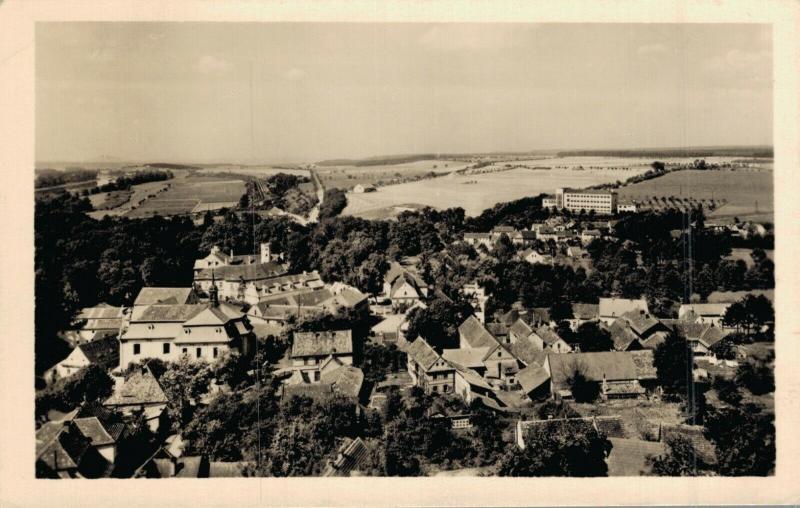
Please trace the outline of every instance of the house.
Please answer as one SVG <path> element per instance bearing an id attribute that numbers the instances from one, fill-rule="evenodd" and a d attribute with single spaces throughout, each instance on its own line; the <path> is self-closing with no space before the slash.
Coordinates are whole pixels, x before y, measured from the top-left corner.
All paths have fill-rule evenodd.
<path id="1" fill-rule="evenodd" d="M 485 323 L 485 312 L 486 304 L 489 298 L 484 289 L 476 282 L 471 282 L 473 283 L 465 284 L 462 288 L 462 292 L 469 298 L 475 312 L 475 316 L 481 323 Z"/>
<path id="2" fill-rule="evenodd" d="M 580 259 L 587 258 L 588 254 L 585 249 L 581 247 L 573 246 L 569 246 L 566 252 L 567 256 L 574 259 Z"/>
<path id="3" fill-rule="evenodd" d="M 69 377 L 88 366 L 94 364 L 108 370 L 115 368 L 119 365 L 119 340 L 113 336 L 78 345 L 65 359 L 49 369 L 44 374 L 45 382 L 52 383 L 60 379 Z"/>
<path id="4" fill-rule="evenodd" d="M 599 298 L 599 320 L 610 326 L 617 318 L 630 311 L 641 311 L 649 312 L 646 300 L 642 298 L 638 299 L 608 298 Z"/>
<path id="5" fill-rule="evenodd" d="M 180 456 L 173 453 L 166 447 L 159 447 L 153 455 L 149 457 L 147 461 L 134 472 L 134 478 L 229 478 L 244 477 L 246 468 L 253 464 L 245 462 L 230 462 L 212 461 L 207 455 L 193 456 Z"/>
<path id="6" fill-rule="evenodd" d="M 695 354 L 706 356 L 715 356 L 711 348 L 727 336 L 729 332 L 712 323 L 684 322 L 678 321 L 671 326 L 674 331 L 681 336 L 686 338 L 693 350 Z"/>
<path id="7" fill-rule="evenodd" d="M 731 304 L 727 303 L 707 303 L 705 304 L 683 304 L 679 307 L 678 314 L 678 319 L 703 324 L 712 324 L 718 327 L 723 327 L 724 316 L 728 308 Z"/>
<path id="8" fill-rule="evenodd" d="M 460 325 L 458 330 L 459 334 L 459 348 L 463 349 L 468 348 L 494 347 L 498 342 L 495 338 L 475 316 L 470 316 Z"/>
<path id="9" fill-rule="evenodd" d="M 547 398 L 550 393 L 549 383 L 550 379 L 549 374 L 542 366 L 532 363 L 517 373 L 517 380 L 523 392 L 532 400 L 542 400 Z"/>
<path id="10" fill-rule="evenodd" d="M 536 240 L 537 236 L 535 232 L 526 230 L 515 230 L 508 234 L 509 238 L 514 246 L 527 247 L 533 244 Z"/>
<path id="11" fill-rule="evenodd" d="M 213 361 L 222 354 L 234 349 L 246 355 L 252 354 L 255 338 L 246 315 L 234 306 L 226 303 L 219 303 L 214 285 L 211 292 L 211 301 L 207 304 L 162 304 L 134 307 L 129 326 L 120 336 L 120 368 L 125 369 L 130 364 L 149 358 L 157 358 L 167 361 L 177 361 L 184 355 L 197 360 Z"/>
<path id="12" fill-rule="evenodd" d="M 427 298 L 428 294 L 428 285 L 417 272 L 413 265 L 408 264 L 404 265 L 396 262 L 392 262 L 384 278 L 383 295 L 391 300 L 392 307 L 396 309 L 402 307 L 409 307 Z"/>
<path id="13" fill-rule="evenodd" d="M 128 427 L 121 415 L 113 410 L 98 403 L 84 404 L 70 414 L 63 420 L 70 419 L 77 424 L 83 435 L 90 439 L 92 444 L 104 458 L 111 463 L 115 462 L 118 444 L 128 435 Z"/>
<path id="14" fill-rule="evenodd" d="M 601 395 L 603 399 L 622 398 L 637 398 L 645 395 L 647 388 L 652 387 L 656 377 L 652 351 L 645 350 L 641 351 L 625 351 L 564 354 L 548 354 L 544 368 L 551 376 L 551 395 L 556 399 L 573 397 L 569 388 L 569 380 L 576 371 L 580 371 L 587 379 L 601 384 Z"/>
<path id="15" fill-rule="evenodd" d="M 75 318 L 72 323 L 73 330 L 66 331 L 65 335 L 72 348 L 79 344 L 111 336 L 117 336 L 120 330 L 124 325 L 127 317 L 126 309 L 122 307 L 116 307 L 105 304 L 99 304 L 99 305 L 82 309 Z"/>
<path id="16" fill-rule="evenodd" d="M 316 382 L 320 380 L 325 361 L 334 361 L 342 365 L 353 365 L 353 346 L 351 330 L 339 330 L 337 331 L 311 332 L 294 332 L 293 342 L 290 354 L 293 370 L 303 372 L 313 377 L 312 381 Z"/>
<path id="17" fill-rule="evenodd" d="M 633 203 L 617 203 L 617 213 L 636 213 L 638 209 L 637 204 Z"/>
<path id="18" fill-rule="evenodd" d="M 601 238 L 602 234 L 600 230 L 594 229 L 584 229 L 580 234 L 580 239 L 581 243 L 584 247 L 587 246 L 595 240 Z"/>
<path id="19" fill-rule="evenodd" d="M 539 336 L 534 333 L 526 337 L 520 337 L 511 343 L 509 347 L 513 355 L 526 366 L 543 366 L 548 353 L 544 349 L 543 341 Z"/>
<path id="20" fill-rule="evenodd" d="M 534 334 L 533 328 L 521 318 L 518 318 L 509 329 L 508 334 L 508 343 L 513 345 L 515 343 L 521 340 L 533 337 L 538 341 L 541 342 L 541 338 Z M 543 343 L 540 348 L 543 349 Z"/>
<path id="21" fill-rule="evenodd" d="M 318 400 L 324 400 L 339 394 L 356 402 L 360 401 L 364 375 L 361 369 L 345 363 L 336 357 L 330 356 L 321 363 L 319 369 L 314 371 L 306 370 L 295 370 L 283 386 L 282 397 L 287 398 L 294 396 L 306 396 Z M 319 378 L 314 374 L 320 373 Z"/>
<path id="22" fill-rule="evenodd" d="M 599 317 L 599 305 L 595 304 L 578 303 L 574 303 L 571 305 L 573 317 L 567 320 L 569 323 L 572 330 L 575 331 L 584 323 L 598 321 Z"/>
<path id="23" fill-rule="evenodd" d="M 568 353 L 572 351 L 572 347 L 558 335 L 553 329 L 548 326 L 543 325 L 538 327 L 534 330 L 534 334 L 541 340 L 545 351 L 557 353 Z"/>
<path id="24" fill-rule="evenodd" d="M 157 432 L 163 420 L 168 400 L 160 384 L 149 367 L 144 365 L 131 372 L 119 386 L 115 387 L 115 391 L 107 400 L 103 402 L 103 406 L 111 408 L 127 416 L 131 416 L 143 413 L 151 432 Z"/>
<path id="25" fill-rule="evenodd" d="M 134 308 L 155 305 L 182 305 L 195 304 L 199 302 L 199 298 L 194 288 L 168 287 L 145 287 L 140 290 L 133 304 Z"/>
<path id="26" fill-rule="evenodd" d="M 110 476 L 114 464 L 105 458 L 92 443 L 92 438 L 85 435 L 78 424 L 70 420 L 49 422 L 43 424 L 36 432 L 36 458 L 35 469 L 37 478 L 100 478 Z M 94 436 L 94 429 L 90 429 L 88 425 L 82 425 L 90 434 Z"/>
<path id="27" fill-rule="evenodd" d="M 420 387 L 427 393 L 453 393 L 455 389 L 455 368 L 440 356 L 426 341 L 418 337 L 406 348 L 407 360 L 407 369 L 415 385 Z"/>
<path id="28" fill-rule="evenodd" d="M 539 264 L 554 265 L 554 257 L 549 254 L 545 254 L 541 253 L 534 249 L 529 248 L 520 252 L 518 255 L 521 259 L 531 264 Z"/>
<path id="29" fill-rule="evenodd" d="M 371 456 L 371 452 L 359 436 L 354 439 L 345 441 L 339 449 L 335 460 L 329 461 L 321 476 L 326 477 L 346 477 L 357 474 L 360 467 L 364 466 Z"/>
<path id="30" fill-rule="evenodd" d="M 471 232 L 473 233 L 464 233 L 463 237 L 463 241 L 468 244 L 476 248 L 481 245 L 490 250 L 493 248 L 494 244 L 491 233 Z"/>
<path id="31" fill-rule="evenodd" d="M 260 250 L 258 254 L 234 255 L 233 250 L 228 254 L 224 252 L 217 246 L 212 247 L 208 256 L 195 260 L 194 267 L 194 271 L 195 275 L 202 271 L 229 266 L 257 264 L 259 263 L 264 264 L 277 261 L 281 256 L 272 252 L 269 242 L 260 243 Z"/>
<path id="32" fill-rule="evenodd" d="M 369 306 L 367 296 L 354 287 L 339 283 L 328 286 L 311 289 L 305 289 L 262 297 L 260 301 L 248 309 L 248 316 L 255 323 L 271 323 L 283 325 L 292 317 L 297 318 L 322 313 L 337 314 L 346 309 L 365 309 Z"/>
<path id="33" fill-rule="evenodd" d="M 354 186 L 353 191 L 355 193 L 361 193 L 374 192 L 377 190 L 375 186 L 371 185 L 358 184 Z"/>
<path id="34" fill-rule="evenodd" d="M 217 268 L 205 268 L 195 272 L 194 279 L 195 285 L 201 290 L 207 292 L 215 285 L 218 289 L 220 299 L 244 302 L 250 285 L 260 286 L 269 285 L 270 279 L 286 275 L 287 271 L 283 265 L 271 261 L 264 263 L 256 263 L 225 265 Z"/>
<path id="35" fill-rule="evenodd" d="M 615 346 L 615 350 L 624 351 L 635 350 L 644 348 L 653 349 L 664 340 L 669 329 L 663 322 L 648 312 L 643 310 L 626 312 L 607 327 Z"/>
<path id="36" fill-rule="evenodd" d="M 252 281 L 245 286 L 243 301 L 251 305 L 254 305 L 265 299 L 281 295 L 290 294 L 296 292 L 324 288 L 325 286 L 317 271 L 299 273 L 275 277 L 257 283 Z"/>
<path id="37" fill-rule="evenodd" d="M 383 320 L 372 327 L 370 331 L 370 340 L 377 343 L 390 344 L 396 344 L 399 346 L 406 344 L 405 335 L 408 325 L 406 319 L 406 314 L 389 314 L 384 316 Z"/>

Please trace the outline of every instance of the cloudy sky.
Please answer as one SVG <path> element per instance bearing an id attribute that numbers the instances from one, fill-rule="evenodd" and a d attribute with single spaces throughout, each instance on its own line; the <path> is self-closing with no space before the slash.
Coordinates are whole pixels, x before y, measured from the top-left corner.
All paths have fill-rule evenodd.
<path id="1" fill-rule="evenodd" d="M 535 24 L 381 24 L 87 23 L 39 23 L 36 32 L 36 152 L 38 161 L 88 161 L 107 156 L 130 161 L 309 161 L 327 158 L 430 152 L 464 152 L 574 148 L 619 148 L 772 144 L 772 95 L 771 30 L 765 25 Z"/>

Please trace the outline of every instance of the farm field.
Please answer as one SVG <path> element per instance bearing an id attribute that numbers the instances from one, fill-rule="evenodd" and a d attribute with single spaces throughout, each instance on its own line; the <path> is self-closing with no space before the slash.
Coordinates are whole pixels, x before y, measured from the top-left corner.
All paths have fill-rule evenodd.
<path id="1" fill-rule="evenodd" d="M 265 178 L 280 173 L 301 176 L 308 176 L 309 172 L 305 169 L 285 168 L 278 168 L 270 166 L 245 166 L 241 167 L 235 166 L 221 166 L 217 167 L 211 166 L 207 166 L 200 169 L 196 170 L 196 174 L 201 175 L 219 173 L 230 173 L 236 175 L 245 175 L 255 177 Z"/>
<path id="2" fill-rule="evenodd" d="M 408 163 L 389 165 L 367 166 L 318 166 L 316 170 L 325 188 L 332 188 L 336 187 L 348 190 L 359 184 L 375 184 L 381 181 L 386 181 L 398 178 L 417 177 L 431 172 L 438 173 L 445 173 L 466 168 L 472 164 L 460 161 L 442 160 L 425 160 Z"/>
<path id="3" fill-rule="evenodd" d="M 729 170 L 716 171 L 682 170 L 619 189 L 620 199 L 639 201 L 656 196 L 660 197 L 671 196 L 710 200 L 724 200 L 725 204 L 707 214 L 709 218 L 732 220 L 735 216 L 742 220 L 772 220 L 773 210 L 773 173 L 769 170 L 753 171 Z"/>
<path id="4" fill-rule="evenodd" d="M 543 193 L 553 193 L 557 187 L 572 187 L 579 188 L 625 179 L 644 172 L 647 167 L 626 169 L 586 170 L 567 169 L 535 170 L 522 168 L 474 175 L 460 175 L 452 174 L 438 178 L 377 188 L 377 192 L 361 194 L 347 193 L 348 205 L 342 214 L 361 216 L 379 209 L 401 205 L 406 206 L 423 205 L 443 209 L 454 207 L 463 207 L 467 215 L 476 215 L 500 202 L 510 201 Z M 543 160 L 535 160 L 536 165 L 543 164 Z"/>
<path id="5" fill-rule="evenodd" d="M 129 217 L 146 217 L 158 214 L 164 216 L 190 213 L 199 203 L 237 202 L 244 193 L 245 189 L 243 180 L 198 176 L 188 176 L 188 177 L 172 180 L 168 189 L 145 201 L 140 205 L 124 214 Z"/>

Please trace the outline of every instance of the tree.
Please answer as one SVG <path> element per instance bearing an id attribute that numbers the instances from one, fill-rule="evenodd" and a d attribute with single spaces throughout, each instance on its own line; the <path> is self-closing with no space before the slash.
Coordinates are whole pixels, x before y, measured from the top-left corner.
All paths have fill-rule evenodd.
<path id="1" fill-rule="evenodd" d="M 587 322 L 581 324 L 577 329 L 572 340 L 579 346 L 581 352 L 593 352 L 612 351 L 615 347 L 610 333 L 606 330 L 600 327 L 598 323 L 594 322 Z"/>
<path id="2" fill-rule="evenodd" d="M 687 384 L 692 377 L 693 362 L 691 349 L 685 338 L 680 336 L 674 332 L 670 332 L 662 343 L 657 346 L 654 352 L 654 363 L 659 383 L 666 391 L 676 394 L 686 394 Z"/>
<path id="3" fill-rule="evenodd" d="M 573 316 L 572 305 L 567 301 L 563 300 L 559 300 L 552 305 L 550 309 L 550 316 L 554 321 L 558 322 L 571 319 L 575 316 Z"/>
<path id="4" fill-rule="evenodd" d="M 737 370 L 735 378 L 737 384 L 746 387 L 749 391 L 755 395 L 762 395 L 768 393 L 773 392 L 775 388 L 773 369 L 770 365 L 762 361 L 747 361 L 740 364 Z"/>
<path id="5" fill-rule="evenodd" d="M 534 426 L 528 430 L 525 441 L 526 445 L 525 450 L 520 450 L 515 447 L 510 448 L 500 461 L 498 472 L 499 476 L 565 476 L 574 477 L 607 476 L 608 469 L 605 461 L 612 447 L 606 436 L 596 430 L 590 423 L 579 420 L 555 420 L 546 425 Z"/>
<path id="6" fill-rule="evenodd" d="M 240 198 L 238 203 L 238 207 L 241 209 L 245 209 L 249 208 L 250 202 L 249 196 L 248 193 L 244 193 Z"/>
<path id="7" fill-rule="evenodd" d="M 702 461 L 692 443 L 687 437 L 680 435 L 670 436 L 667 442 L 667 452 L 656 457 L 652 457 L 647 461 L 651 467 L 653 474 L 660 476 L 696 476 L 701 475 L 710 467 Z"/>
<path id="8" fill-rule="evenodd" d="M 41 418 L 46 417 L 49 410 L 70 411 L 76 408 L 84 402 L 89 403 L 102 402 L 113 393 L 114 381 L 104 369 L 96 364 L 92 364 L 69 377 L 61 379 L 37 394 L 35 403 L 36 415 Z"/>
<path id="9" fill-rule="evenodd" d="M 364 380 L 372 383 L 376 383 L 384 379 L 388 373 L 401 371 L 406 364 L 406 354 L 398 349 L 394 344 L 383 345 L 370 342 L 366 342 L 363 347 L 361 368 L 364 373 Z"/>
<path id="10" fill-rule="evenodd" d="M 714 442 L 718 473 L 725 476 L 766 476 L 774 473 L 775 463 L 775 438 L 774 415 L 763 413 L 754 405 L 746 405 L 741 407 L 718 409 L 707 416 L 705 424 L 707 437 Z"/>
<path id="11" fill-rule="evenodd" d="M 192 361 L 186 356 L 182 356 L 177 362 L 169 363 L 166 370 L 159 378 L 159 382 L 168 400 L 167 410 L 177 431 L 189 422 L 196 407 L 197 402 L 200 397 L 208 392 L 210 382 L 212 378 L 212 371 L 207 363 L 200 361 Z"/>
<path id="12" fill-rule="evenodd" d="M 576 402 L 585 403 L 590 403 L 595 401 L 600 394 L 601 387 L 598 382 L 588 379 L 585 373 L 585 369 L 578 365 L 574 372 L 567 378 L 567 383 Z"/>

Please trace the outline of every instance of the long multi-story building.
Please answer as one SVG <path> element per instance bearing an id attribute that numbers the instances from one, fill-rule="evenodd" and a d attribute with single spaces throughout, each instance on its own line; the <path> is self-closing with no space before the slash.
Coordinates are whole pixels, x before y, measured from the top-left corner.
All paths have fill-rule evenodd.
<path id="1" fill-rule="evenodd" d="M 569 210 L 576 213 L 593 211 L 597 214 L 612 214 L 616 212 L 617 208 L 617 194 L 613 192 L 601 190 L 580 190 L 560 188 L 556 190 L 555 196 L 543 198 L 543 206 Z"/>

